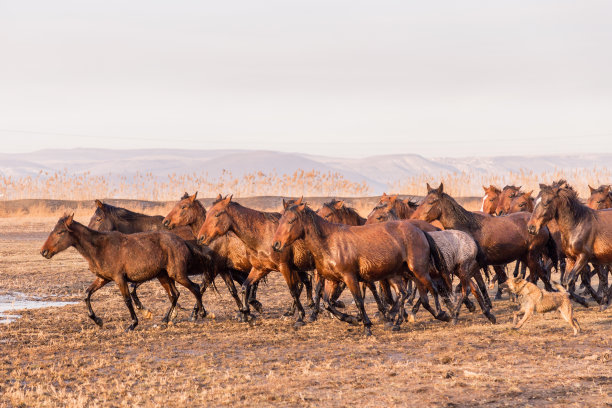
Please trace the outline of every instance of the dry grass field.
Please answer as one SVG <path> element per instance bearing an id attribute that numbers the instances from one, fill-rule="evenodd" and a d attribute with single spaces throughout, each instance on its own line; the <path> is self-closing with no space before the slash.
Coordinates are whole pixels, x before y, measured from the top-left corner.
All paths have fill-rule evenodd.
<path id="1" fill-rule="evenodd" d="M 56 406 L 79 407 L 114 406 L 392 406 L 612 406 L 612 308 L 605 312 L 574 305 L 583 332 L 574 338 L 570 328 L 557 314 L 537 315 L 519 331 L 511 329 L 511 315 L 517 306 L 506 299 L 493 302 L 498 324 L 492 325 L 479 313 L 463 311 L 457 326 L 436 321 L 421 309 L 414 324 L 405 324 L 399 333 L 390 333 L 374 318 L 373 337 L 363 338 L 361 327 L 353 327 L 323 315 L 320 320 L 295 331 L 281 313 L 288 307 L 290 297 L 280 274 L 272 273 L 258 291 L 265 310 L 253 326 L 234 321 L 235 305 L 221 281 L 216 282 L 221 295 L 208 291 L 203 298 L 210 317 L 195 323 L 187 321 L 189 310 L 181 310 L 173 325 L 161 329 L 159 322 L 168 305 L 166 295 L 155 281 L 141 286 L 141 301 L 155 312 L 152 320 L 141 319 L 135 333 L 124 333 L 130 317 L 115 285 L 109 284 L 93 296 L 93 308 L 105 323 L 101 330 L 87 318 L 83 292 L 93 279 L 85 262 L 73 248 L 47 260 L 38 254 L 41 245 L 58 218 L 54 217 L 32 217 L 24 218 L 0 218 L 0 294 L 16 291 L 55 300 L 79 301 L 73 305 L 20 312 L 21 318 L 10 324 L 0 326 L 0 407 Z M 192 296 L 182 289 L 179 303 L 187 309 L 192 305 Z M 357 313 L 349 295 L 342 295 L 350 313 Z M 376 306 L 370 296 L 367 307 L 372 316 Z M 89 216 L 76 216 L 77 221 L 88 222 Z"/>

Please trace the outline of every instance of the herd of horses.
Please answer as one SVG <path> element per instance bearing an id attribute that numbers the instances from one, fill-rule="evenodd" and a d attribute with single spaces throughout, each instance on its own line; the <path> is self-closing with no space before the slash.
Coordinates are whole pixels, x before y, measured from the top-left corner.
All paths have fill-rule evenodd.
<path id="1" fill-rule="evenodd" d="M 169 296 L 170 306 L 162 321 L 168 323 L 175 315 L 179 294 L 176 283 L 186 287 L 197 299 L 190 320 L 207 317 L 201 297 L 209 286 L 216 290 L 215 277 L 221 276 L 237 306 L 239 320 L 252 323 L 254 316 L 251 307 L 261 314 L 264 307 L 257 298 L 258 283 L 273 271 L 281 272 L 293 300 L 285 315 L 296 316 L 295 328 L 316 320 L 321 309 L 321 298 L 332 316 L 355 325 L 362 324 L 366 335 L 371 334 L 371 323 L 364 306 L 366 291 L 371 292 L 377 305 L 377 315 L 393 330 L 398 331 L 405 319 L 413 320 L 421 305 L 438 320 L 456 323 L 462 306 L 473 312 L 477 308 L 468 295 L 473 294 L 485 318 L 496 323 L 486 284 L 498 283 L 497 299 L 501 296 L 507 276 L 506 265 L 516 261 L 515 276 L 529 273 L 528 280 L 535 283 L 540 279 L 547 290 L 552 291 L 551 276 L 554 270 L 574 301 L 588 307 L 586 296 L 590 296 L 604 309 L 609 305 L 612 293 L 607 277 L 612 257 L 612 205 L 610 187 L 591 188 L 591 196 L 585 206 L 567 181 L 560 180 L 549 185 L 541 184 L 538 197 L 515 186 L 485 187 L 480 211 L 468 211 L 444 191 L 443 183 L 434 189 L 427 183 L 427 194 L 418 206 L 413 200 L 385 194 L 365 219 L 343 201 L 331 200 L 315 211 L 301 199 L 283 200 L 283 213 L 258 211 L 233 201 L 231 195 L 218 197 L 207 211 L 195 194 L 185 194 L 166 216 L 148 216 L 96 200 L 96 210 L 87 226 L 77 223 L 72 215 L 61 217 L 40 250 L 47 259 L 72 246 L 87 260 L 97 279 L 87 288 L 85 300 L 90 318 L 101 327 L 103 323 L 90 306 L 92 294 L 113 280 L 118 286 L 132 318 L 128 331 L 136 327 L 138 319 L 134 306 L 150 317 L 137 295 L 138 285 L 157 278 Z M 346 313 L 339 297 L 346 288 L 350 291 L 358 311 L 357 316 Z M 599 279 L 597 291 L 592 287 L 591 280 L 595 273 Z M 576 287 L 579 276 L 585 292 L 579 294 Z M 201 285 L 191 281 L 193 275 L 202 275 Z M 306 308 L 299 300 L 305 288 Z M 496 272 L 491 278 L 489 266 Z"/>

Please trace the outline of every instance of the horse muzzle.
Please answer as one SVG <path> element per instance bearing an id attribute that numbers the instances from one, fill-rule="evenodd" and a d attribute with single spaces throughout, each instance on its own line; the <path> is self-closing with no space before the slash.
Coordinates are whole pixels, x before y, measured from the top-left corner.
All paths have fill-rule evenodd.
<path id="1" fill-rule="evenodd" d="M 52 252 L 47 249 L 42 249 L 40 252 L 40 253 L 43 257 L 47 259 L 51 259 L 54 254 Z"/>
<path id="2" fill-rule="evenodd" d="M 278 241 L 277 241 L 273 243 L 272 247 L 275 252 L 281 252 L 283 248 L 283 245 Z"/>
<path id="3" fill-rule="evenodd" d="M 537 235 L 538 231 L 535 225 L 528 225 L 527 228 L 529 234 L 532 235 Z"/>
<path id="4" fill-rule="evenodd" d="M 206 235 L 200 235 L 197 240 L 197 243 L 200 245 L 208 245 L 210 241 Z"/>
<path id="5" fill-rule="evenodd" d="M 167 229 L 171 229 L 170 224 L 171 223 L 170 220 L 164 219 L 162 223 L 164 227 L 169 228 Z"/>

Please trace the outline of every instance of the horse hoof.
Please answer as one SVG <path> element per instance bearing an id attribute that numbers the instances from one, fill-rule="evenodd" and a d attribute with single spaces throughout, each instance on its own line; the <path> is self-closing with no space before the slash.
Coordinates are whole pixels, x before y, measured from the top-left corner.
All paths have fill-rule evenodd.
<path id="1" fill-rule="evenodd" d="M 502 300 L 502 294 L 498 292 L 498 294 L 497 292 L 494 299 L 497 300 Z"/>
<path id="2" fill-rule="evenodd" d="M 600 311 L 602 312 L 606 310 L 607 310 L 607 309 L 609 306 L 609 304 L 601 304 L 600 307 Z"/>
<path id="3" fill-rule="evenodd" d="M 370 327 L 365 327 L 364 330 L 364 335 L 367 337 L 373 336 L 372 335 Z"/>
<path id="4" fill-rule="evenodd" d="M 207 312 L 204 308 L 199 314 L 199 317 L 203 319 L 207 317 Z"/>
<path id="5" fill-rule="evenodd" d="M 284 318 L 285 317 L 292 317 L 294 315 L 294 311 L 292 310 L 290 310 L 283 313 Z"/>
<path id="6" fill-rule="evenodd" d="M 178 315 L 178 311 L 175 306 L 175 308 L 172 312 L 170 316 L 170 320 L 172 320 L 176 319 Z"/>
<path id="7" fill-rule="evenodd" d="M 416 322 L 416 318 L 414 313 L 411 312 L 408 316 L 407 319 L 407 321 L 411 323 L 415 323 Z"/>
<path id="8" fill-rule="evenodd" d="M 125 329 L 125 331 L 126 333 L 134 331 L 134 330 L 136 326 L 136 324 L 134 323 L 132 324 Z"/>
<path id="9" fill-rule="evenodd" d="M 457 324 L 458 323 L 458 319 L 457 317 L 453 317 L 450 322 L 453 326 Z"/>
<path id="10" fill-rule="evenodd" d="M 338 300 L 334 302 L 334 306 L 335 308 L 339 308 L 342 309 L 346 307 L 344 303 L 344 302 Z"/>
<path id="11" fill-rule="evenodd" d="M 401 331 L 401 327 L 398 325 L 393 325 L 391 330 L 394 332 L 398 332 Z"/>
<path id="12" fill-rule="evenodd" d="M 253 300 L 248 303 L 260 314 L 263 312 L 263 308 L 261 303 L 260 302 L 256 300 Z"/>
<path id="13" fill-rule="evenodd" d="M 99 328 L 103 327 L 103 323 L 102 319 L 96 316 L 94 319 L 93 317 L 93 319 L 97 326 L 101 327 Z"/>
<path id="14" fill-rule="evenodd" d="M 305 326 L 305 322 L 301 320 L 297 320 L 293 325 L 293 328 L 296 330 L 304 326 Z"/>
<path id="15" fill-rule="evenodd" d="M 445 311 L 441 311 L 437 317 L 437 318 L 442 321 L 449 322 L 451 319 L 450 315 L 448 315 Z"/>
<path id="16" fill-rule="evenodd" d="M 490 313 L 486 314 L 486 316 L 491 323 L 496 324 L 496 319 L 494 315 Z"/>
<path id="17" fill-rule="evenodd" d="M 249 315 L 251 316 L 247 317 L 247 320 L 246 320 L 250 327 L 255 327 L 257 320 L 255 316 Z"/>
<path id="18" fill-rule="evenodd" d="M 313 313 L 309 315 L 308 314 L 307 321 L 307 322 L 311 323 L 316 321 L 317 319 L 317 315 Z"/>

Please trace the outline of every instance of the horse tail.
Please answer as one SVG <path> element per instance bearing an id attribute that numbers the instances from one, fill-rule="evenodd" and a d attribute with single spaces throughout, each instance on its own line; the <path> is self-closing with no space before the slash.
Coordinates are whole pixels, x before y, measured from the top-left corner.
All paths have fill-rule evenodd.
<path id="1" fill-rule="evenodd" d="M 552 236 L 552 235 L 549 230 L 548 239 L 546 243 L 546 255 L 550 258 L 552 262 L 552 266 L 554 267 L 556 271 L 559 271 L 559 262 L 558 249 L 555 241 Z"/>
<path id="2" fill-rule="evenodd" d="M 450 279 L 450 271 L 448 270 L 444 256 L 433 238 L 428 232 L 422 231 L 429 245 L 430 249 L 430 256 L 434 267 L 439 274 L 442 281 L 442 285 L 437 289 L 441 289 L 442 293 L 446 295 L 452 292 L 452 285 L 450 288 L 447 279 Z"/>
<path id="3" fill-rule="evenodd" d="M 204 248 L 193 242 L 189 241 L 185 241 L 188 248 L 193 257 L 197 260 L 199 265 L 202 269 L 202 274 L 204 275 L 203 280 L 210 284 L 215 292 L 220 295 L 215 283 L 215 279 L 216 273 L 215 269 L 217 265 L 214 258 L 214 252 L 210 251 L 206 252 Z"/>

